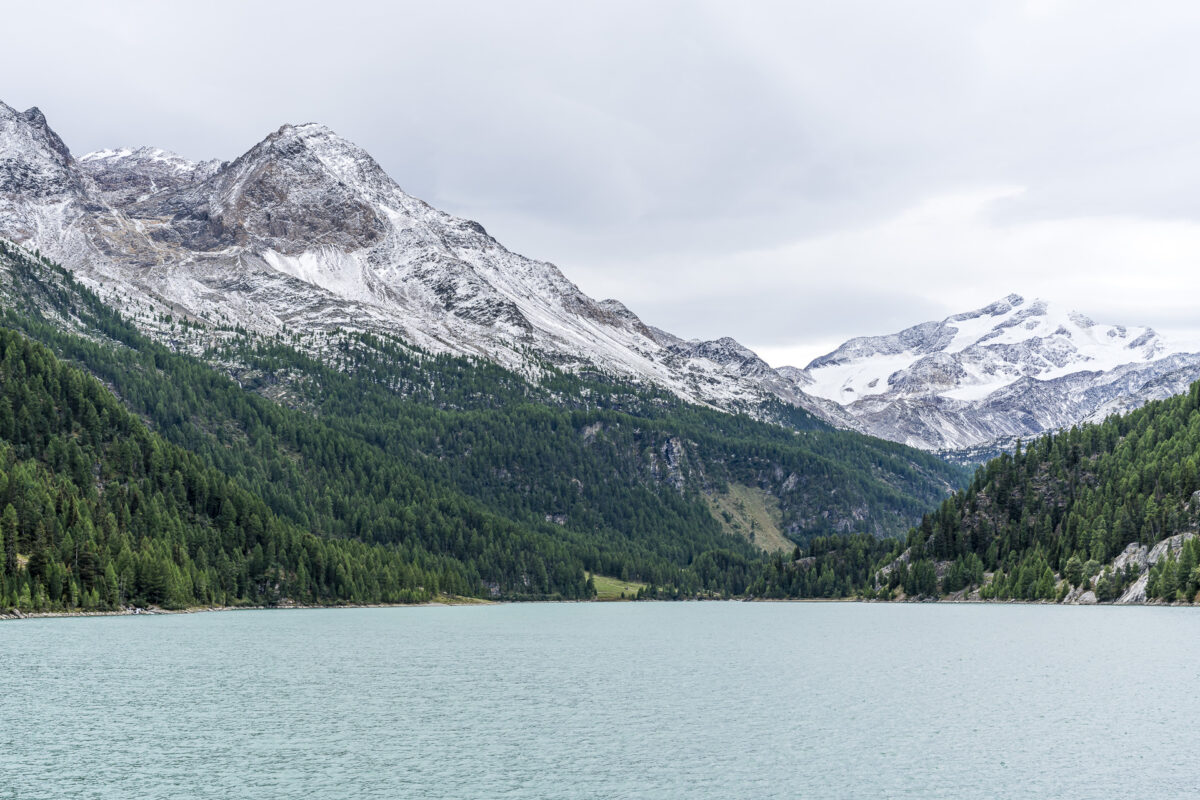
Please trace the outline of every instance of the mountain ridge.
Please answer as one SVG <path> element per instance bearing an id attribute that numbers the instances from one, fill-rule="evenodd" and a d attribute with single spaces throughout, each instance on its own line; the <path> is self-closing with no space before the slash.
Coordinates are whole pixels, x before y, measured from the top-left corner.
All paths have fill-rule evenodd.
<path id="1" fill-rule="evenodd" d="M 686 340 L 648 324 L 618 301 L 587 297 L 556 265 L 508 252 L 480 223 L 447 214 L 404 192 L 367 152 L 317 122 L 282 126 L 232 161 L 193 162 L 155 147 L 123 148 L 73 156 L 36 108 L 20 113 L 0 103 L 0 233 L 51 255 L 103 295 L 122 304 L 144 330 L 165 341 L 171 337 L 160 320 L 181 317 L 212 328 L 215 342 L 225 328 L 301 337 L 318 353 L 335 330 L 394 332 L 419 349 L 484 358 L 534 377 L 544 365 L 653 384 L 691 402 L 765 417 L 764 404 L 783 402 L 840 427 L 936 451 L 986 448 L 1132 407 L 1185 388 L 1200 372 L 1200 358 L 1189 359 L 1148 329 L 1100 326 L 1141 350 L 1115 360 L 1106 340 L 1087 351 L 1063 343 L 1097 325 L 1074 311 L 1054 317 L 1066 338 L 1051 328 L 1028 331 L 1022 326 L 1042 320 L 1039 305 L 1014 294 L 980 309 L 879 337 L 856 337 L 804 367 L 773 368 L 735 339 Z M 961 332 L 983 325 L 974 341 Z"/>
<path id="2" fill-rule="evenodd" d="M 55 205 L 41 204 L 18 184 L 0 196 L 0 226 L 16 241 L 39 248 L 74 269 L 93 289 L 123 292 L 122 300 L 140 309 L 139 323 L 153 330 L 155 317 L 181 312 L 194 319 L 276 333 L 286 328 L 331 330 L 339 327 L 398 331 L 420 348 L 488 358 L 509 367 L 537 371 L 530 357 L 563 367 L 592 368 L 666 387 L 688 400 L 734 410 L 773 397 L 756 379 L 730 372 L 721 364 L 673 351 L 629 309 L 586 296 L 553 265 L 507 252 L 479 223 L 447 215 L 404 193 L 365 152 L 319 124 L 284 125 L 232 162 L 194 164 L 152 148 L 126 148 L 56 160 L 40 155 L 47 172 L 68 170 L 81 176 L 61 191 Z M 170 176 L 138 181 L 136 172 L 165 161 L 173 165 Z M 25 161 L 39 161 L 38 154 L 26 148 Z M 7 108 L 8 120 L 24 118 Z"/>
<path id="3" fill-rule="evenodd" d="M 806 392 L 836 403 L 874 434 L 927 449 L 969 448 L 1065 428 L 1183 392 L 1200 376 L 1200 342 L 1170 340 L 1149 328 L 1098 324 L 1082 314 L 1043 300 L 1026 301 L 1021 295 L 1013 294 L 982 308 L 915 325 L 891 335 L 853 338 L 833 352 L 813 360 L 804 370 Z"/>

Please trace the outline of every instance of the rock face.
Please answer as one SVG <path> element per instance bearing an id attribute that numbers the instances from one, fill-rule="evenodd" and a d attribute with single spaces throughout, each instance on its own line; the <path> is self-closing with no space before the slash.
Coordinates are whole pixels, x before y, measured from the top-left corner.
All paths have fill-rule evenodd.
<path id="1" fill-rule="evenodd" d="M 212 176 L 224 165 L 218 161 L 193 163 L 171 152 L 150 147 L 135 149 L 105 150 L 87 154 L 79 159 L 79 167 L 94 181 L 95 191 L 105 202 L 117 207 L 126 207 L 162 192 L 178 190 Z"/>
<path id="2" fill-rule="evenodd" d="M 1014 295 L 974 312 L 914 326 L 891 336 L 856 338 L 805 367 L 773 369 L 750 350 L 729 338 L 689 342 L 646 324 L 617 300 L 596 301 L 580 291 L 556 266 L 509 252 L 477 223 L 446 214 L 405 193 L 365 151 L 318 124 L 285 125 L 232 162 L 194 162 L 155 148 L 106 150 L 75 158 L 36 108 L 21 113 L 0 102 L 0 236 L 43 251 L 123 308 L 149 334 L 170 338 L 162 320 L 181 317 L 203 326 L 306 335 L 342 328 L 394 334 L 426 350 L 482 357 L 528 373 L 548 364 L 655 384 L 687 399 L 731 410 L 755 410 L 768 398 L 801 407 L 832 424 L 929 449 L 989 448 L 1178 393 L 1200 375 L 1200 346 L 1168 342 L 1149 329 L 1108 326 Z"/>
<path id="3" fill-rule="evenodd" d="M 5 105 L 0 111 L 0 193 L 25 198 L 35 202 L 46 203 L 84 195 L 83 181 L 79 170 L 65 144 L 50 128 L 44 115 L 35 106 L 20 114 Z"/>
<path id="4" fill-rule="evenodd" d="M 791 374 L 808 394 L 836 403 L 868 433 L 929 449 L 968 448 L 1035 435 L 1136 408 L 1149 401 L 1180 393 L 1200 377 L 1200 342 L 1171 342 L 1150 329 L 1098 324 L 1080 314 L 1057 308 L 1047 302 L 1011 295 L 984 308 L 915 326 L 889 336 L 857 338 Z"/>
<path id="5" fill-rule="evenodd" d="M 1114 570 L 1123 569 L 1130 564 L 1141 574 L 1122 594 L 1114 603 L 1119 604 L 1139 604 L 1147 601 L 1147 588 L 1149 580 L 1149 569 L 1168 556 L 1178 557 L 1184 543 L 1197 534 L 1187 532 L 1169 537 L 1158 542 L 1152 548 L 1132 542 L 1114 561 L 1113 566 Z"/>

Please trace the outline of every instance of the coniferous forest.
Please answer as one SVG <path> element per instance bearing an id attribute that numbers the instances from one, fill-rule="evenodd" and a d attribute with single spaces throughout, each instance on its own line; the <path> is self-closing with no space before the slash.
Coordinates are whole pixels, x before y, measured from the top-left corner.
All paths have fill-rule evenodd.
<path id="1" fill-rule="evenodd" d="M 3 538 L 0 604 L 25 609 L 304 603 L 422 602 L 441 596 L 587 599 L 593 573 L 646 584 L 643 597 L 979 598 L 1052 601 L 1091 592 L 1101 602 L 1114 600 L 1140 579 L 1146 599 L 1190 602 L 1200 590 L 1199 490 L 1200 390 L 1032 442 L 981 467 L 967 487 L 943 500 L 963 471 L 903 446 L 831 429 L 797 410 L 769 409 L 783 425 L 691 406 L 654 390 L 553 370 L 534 382 L 489 363 L 423 353 L 383 336 L 338 332 L 313 349 L 301 336 L 266 338 L 231 330 L 196 357 L 154 342 L 57 266 L 17 248 L 2 245 L 9 281 L 0 338 L 0 534 Z M 733 483 L 773 491 L 794 550 L 767 554 L 723 529 L 701 496 Z"/>
<path id="2" fill-rule="evenodd" d="M 1192 601 L 1200 590 L 1200 500 L 1200 383 L 1189 394 L 1031 442 L 984 465 L 965 488 L 943 499 L 964 478 L 961 469 L 902 446 L 831 429 L 796 409 L 764 409 L 782 425 L 696 407 L 651 389 L 547 369 L 537 382 L 485 362 L 425 354 L 386 337 L 338 331 L 314 347 L 299 334 L 266 338 L 230 330 L 194 355 L 154 342 L 61 269 L 36 255 L 1 245 L 8 280 L 0 340 L 0 604 L 25 610 L 109 609 L 124 606 L 419 602 L 446 596 L 585 599 L 595 595 L 591 574 L 641 582 L 647 597 L 971 598 L 1059 601 L 1090 592 L 1101 602 L 1114 600 L 1139 580 L 1147 600 Z M 795 549 L 767 554 L 723 528 L 701 496 L 734 483 L 772 491 Z"/>
<path id="3" fill-rule="evenodd" d="M 1131 413 L 1038 439 L 980 467 L 969 486 L 923 517 L 904 539 L 874 540 L 864 537 L 837 537 L 815 540 L 807 551 L 790 560 L 776 559 L 753 593 L 780 596 L 907 598 L 952 596 L 994 600 L 1061 601 L 1090 591 L 1098 602 L 1114 601 L 1142 577 L 1146 600 L 1195 603 L 1200 582 L 1200 382 L 1187 394 L 1152 403 Z"/>
<path id="4" fill-rule="evenodd" d="M 4 445 L 2 602 L 21 608 L 46 609 L 293 603 L 414 602 L 442 596 L 579 599 L 592 596 L 591 573 L 646 583 L 651 596 L 742 596 L 772 568 L 772 560 L 744 538 L 722 529 L 701 496 L 736 482 L 774 492 L 789 537 L 817 548 L 839 532 L 870 542 L 905 529 L 963 479 L 962 471 L 918 450 L 828 428 L 798 410 L 770 409 L 786 426 L 692 406 L 654 390 L 547 369 L 535 382 L 490 364 L 417 352 L 399 341 L 341 332 L 314 347 L 301 336 L 265 338 L 228 330 L 194 356 L 152 341 L 64 271 L 40 257 L 5 244 L 0 254 L 6 268 L 0 432 Z M 181 339 L 193 324 L 180 320 Z"/>

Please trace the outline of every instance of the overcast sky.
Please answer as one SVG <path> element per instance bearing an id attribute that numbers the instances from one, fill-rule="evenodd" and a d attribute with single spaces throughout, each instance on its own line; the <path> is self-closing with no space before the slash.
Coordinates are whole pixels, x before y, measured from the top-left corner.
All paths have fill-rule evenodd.
<path id="1" fill-rule="evenodd" d="M 649 322 L 689 337 L 733 336 L 778 364 L 803 364 L 850 336 L 881 333 L 986 304 L 1010 292 L 1062 301 L 1100 321 L 1153 325 L 1162 330 L 1200 328 L 1200 3 L 1139 1 L 867 2 L 438 2 L 138 3 L 107 0 L 102 3 L 0 2 L 6 33 L 0 53 L 0 99 L 21 109 L 37 104 L 76 154 L 104 147 L 151 144 L 197 159 L 235 157 L 284 122 L 320 121 L 369 150 L 405 190 L 443 209 L 478 220 L 509 249 L 556 263 L 588 293 L 619 298 Z"/>

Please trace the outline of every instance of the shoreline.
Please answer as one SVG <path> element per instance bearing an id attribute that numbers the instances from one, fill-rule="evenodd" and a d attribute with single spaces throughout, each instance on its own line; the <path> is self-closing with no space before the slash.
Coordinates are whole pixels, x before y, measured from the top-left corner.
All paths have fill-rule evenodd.
<path id="1" fill-rule="evenodd" d="M 157 616 L 264 610 L 273 611 L 343 609 L 450 607 L 455 606 L 496 605 L 499 601 L 460 597 L 447 597 L 422 603 L 330 604 L 326 605 L 292 604 L 274 606 L 260 605 L 234 606 L 198 606 L 179 609 L 165 609 L 157 607 L 126 607 L 114 610 L 94 611 L 84 610 L 62 611 L 35 611 L 25 612 L 11 608 L 0 612 L 0 622 L 22 620 L 88 617 Z"/>
<path id="2" fill-rule="evenodd" d="M 713 598 L 621 600 L 539 600 L 516 601 L 454 597 L 419 603 L 340 604 L 318 605 L 293 604 L 274 606 L 203 606 L 175 609 L 129 607 L 117 610 L 101 611 L 61 611 L 23 612 L 16 609 L 8 609 L 0 613 L 0 622 L 24 620 L 87 617 L 155 616 L 247 611 L 265 611 L 364 609 L 488 606 L 533 603 L 537 604 L 636 603 L 677 603 L 698 602 L 820 604 L 832 603 L 890 605 L 1028 605 L 1070 607 L 1186 607 L 1198 605 L 1181 602 L 1095 603 L 1065 603 L 1050 601 L 1025 600 L 931 599 L 885 601 L 857 598 Z"/>

